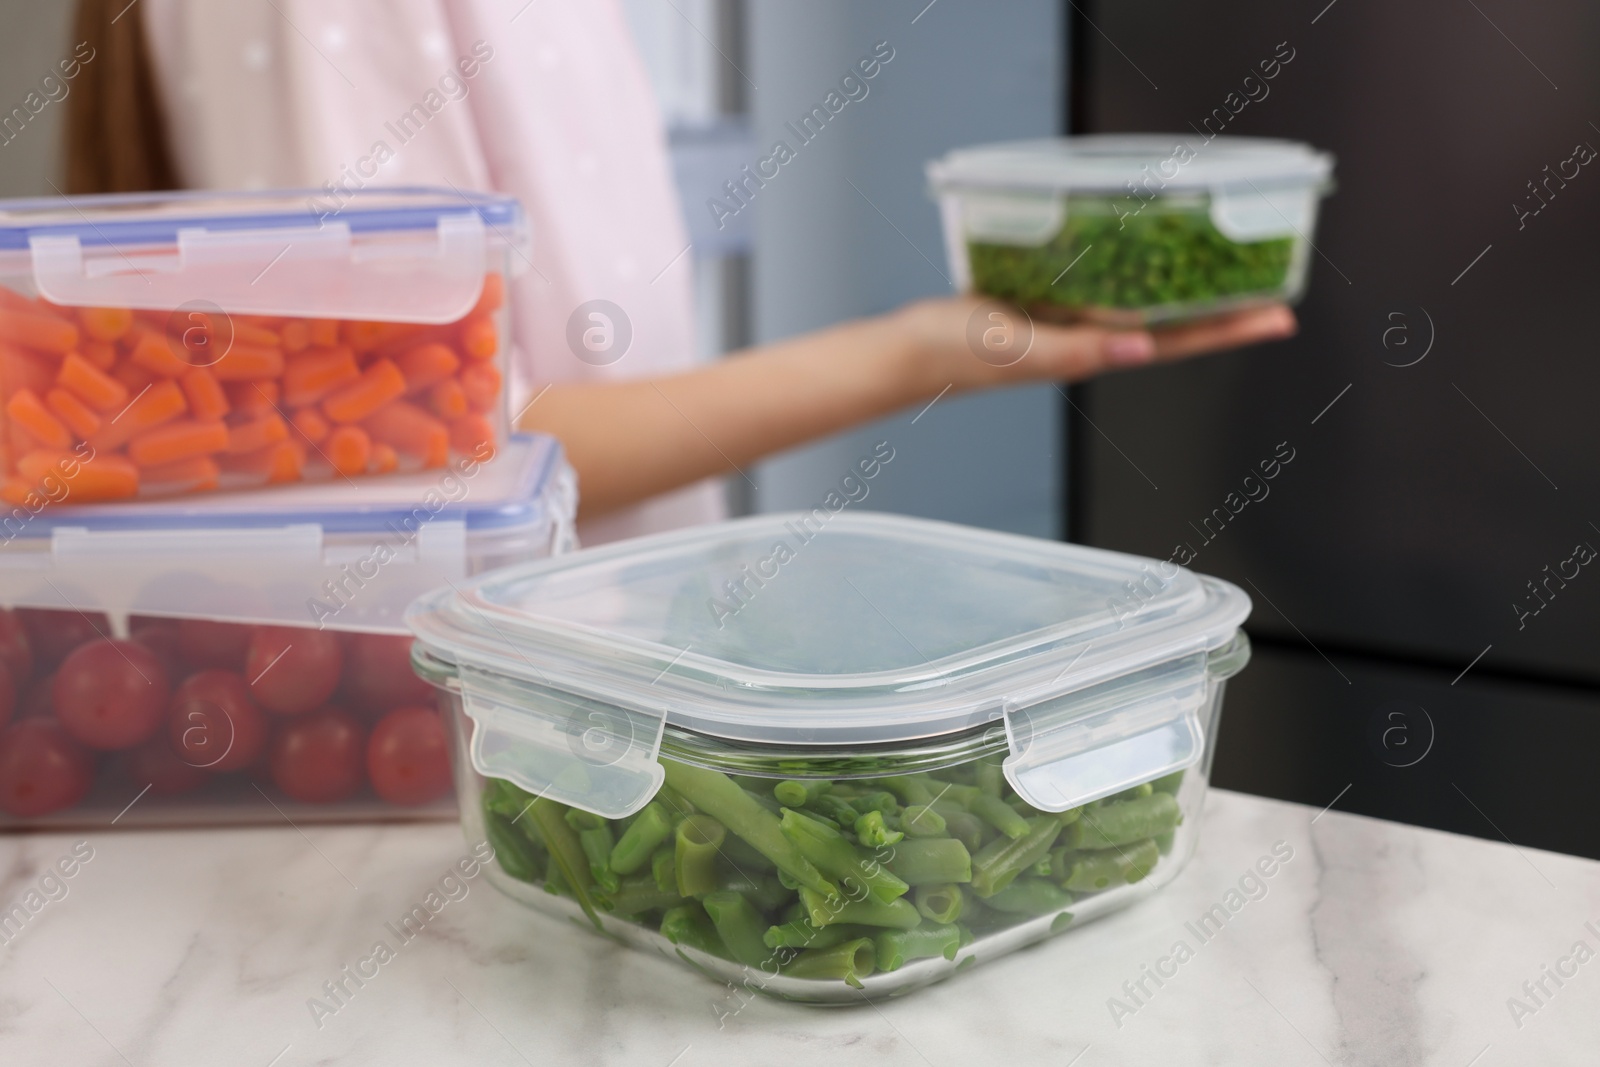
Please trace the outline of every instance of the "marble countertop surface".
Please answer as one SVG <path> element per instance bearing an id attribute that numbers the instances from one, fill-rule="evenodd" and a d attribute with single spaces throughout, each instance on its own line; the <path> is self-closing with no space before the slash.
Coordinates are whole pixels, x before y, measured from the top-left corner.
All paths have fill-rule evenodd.
<path id="1" fill-rule="evenodd" d="M 455 824 L 223 830 L 97 831 L 0 837 L 0 909 L 31 900 L 38 910 L 0 922 L 0 1064 L 297 1067 L 310 1064 L 628 1065 L 632 1067 L 1042 1064 L 1064 1067 L 1115 1065 L 1445 1065 L 1453 1067 L 1595 1063 L 1600 1030 L 1600 863 L 1219 791 L 1210 796 L 1197 856 L 1161 895 L 1120 913 L 892 1003 L 827 1010 L 745 998 L 710 980 L 522 908 L 476 878 L 333 1009 L 309 1006 L 345 968 L 373 950 L 468 850 Z M 1230 896 L 1238 910 L 1204 942 L 1186 925 Z M 1159 986 L 1143 975 L 1183 939 L 1192 951 Z M 1244 877 L 1275 847 L 1293 856 L 1260 882 Z"/>

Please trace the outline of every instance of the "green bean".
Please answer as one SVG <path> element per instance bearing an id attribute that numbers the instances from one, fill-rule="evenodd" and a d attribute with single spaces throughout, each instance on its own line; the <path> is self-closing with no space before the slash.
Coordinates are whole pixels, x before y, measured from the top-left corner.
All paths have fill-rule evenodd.
<path id="1" fill-rule="evenodd" d="M 953 838 L 928 838 L 924 839 L 908 839 L 892 846 L 893 855 L 885 862 L 890 871 L 911 886 L 955 882 L 964 883 L 972 881 L 973 859 L 964 844 Z"/>
<path id="2" fill-rule="evenodd" d="M 902 806 L 893 794 L 884 790 L 875 790 L 848 799 L 852 807 L 863 814 L 876 811 L 886 815 L 898 814 Z"/>
<path id="3" fill-rule="evenodd" d="M 843 980 L 854 988 L 862 988 L 861 978 L 871 974 L 875 968 L 875 948 L 871 938 L 860 938 L 831 947 L 807 949 L 781 970 L 785 975 L 798 978 Z"/>
<path id="4" fill-rule="evenodd" d="M 1068 827 L 1062 842 L 1076 849 L 1102 849 L 1135 842 L 1174 829 L 1181 820 L 1181 808 L 1173 795 L 1163 792 L 1157 792 L 1142 798 L 1103 804 L 1085 811 L 1082 819 Z"/>
<path id="5" fill-rule="evenodd" d="M 986 834 L 986 824 L 976 816 L 967 811 L 946 817 L 947 831 L 951 837 L 961 841 L 967 848 L 969 852 L 976 852 L 982 847 Z"/>
<path id="6" fill-rule="evenodd" d="M 669 844 L 658 848 L 651 858 L 651 867 L 652 879 L 660 890 L 676 892 L 677 888 L 676 863 L 676 844 Z"/>
<path id="7" fill-rule="evenodd" d="M 598 929 L 602 927 L 593 899 L 587 888 L 589 863 L 577 836 L 565 820 L 566 807 L 545 797 L 536 797 L 528 804 L 526 817 L 530 820 L 542 839 L 550 856 L 553 869 L 558 871 L 585 914 Z"/>
<path id="8" fill-rule="evenodd" d="M 1054 813 L 1055 818 L 1065 826 L 1078 821 L 1081 817 L 1084 809 L 1082 806 L 1078 807 L 1070 808 L 1060 812 Z"/>
<path id="9" fill-rule="evenodd" d="M 961 916 L 963 905 L 963 894 L 959 885 L 951 883 L 918 886 L 913 892 L 913 900 L 920 915 L 936 923 L 946 924 L 955 922 Z"/>
<path id="10" fill-rule="evenodd" d="M 1047 880 L 1040 878 L 1020 878 L 985 899 L 985 905 L 995 911 L 1016 915 L 1037 916 L 1064 909 L 1072 903 L 1072 896 Z"/>
<path id="11" fill-rule="evenodd" d="M 793 898 L 793 891 L 783 886 L 774 878 L 759 874 L 752 874 L 730 865 L 719 868 L 718 890 L 738 892 L 746 897 L 759 909 L 769 911 L 778 908 Z"/>
<path id="12" fill-rule="evenodd" d="M 490 778 L 486 781 L 481 798 L 484 809 L 501 815 L 513 823 L 524 814 L 527 806 L 534 797 L 507 780 Z"/>
<path id="13" fill-rule="evenodd" d="M 713 817 L 704 813 L 691 816 L 680 823 L 676 831 L 675 872 L 678 893 L 683 897 L 697 896 L 714 890 L 717 884 L 716 865 L 719 850 L 726 833 L 725 827 Z"/>
<path id="14" fill-rule="evenodd" d="M 494 852 L 494 856 L 500 867 L 508 875 L 524 882 L 538 882 L 543 874 L 540 858 L 531 842 L 521 833 L 513 827 L 507 818 L 494 810 L 485 811 L 485 834 Z"/>
<path id="15" fill-rule="evenodd" d="M 806 806 L 824 792 L 828 791 L 830 782 L 820 779 L 808 780 L 783 780 L 773 786 L 772 793 L 781 806 L 795 808 Z"/>
<path id="16" fill-rule="evenodd" d="M 673 827 L 665 809 L 653 801 L 644 807 L 618 839 L 609 856 L 610 869 L 622 875 L 633 874 L 649 862 L 655 850 L 672 833 Z"/>
<path id="17" fill-rule="evenodd" d="M 747 872 L 754 873 L 776 872 L 777 868 L 769 858 L 757 850 L 743 839 L 735 835 L 725 839 L 722 852 L 723 857 L 730 863 Z"/>
<path id="18" fill-rule="evenodd" d="M 1151 784 L 1155 791 L 1176 795 L 1184 779 L 1186 771 L 1180 770 L 1154 780 Z"/>
<path id="19" fill-rule="evenodd" d="M 1063 911 L 1054 917 L 1050 926 L 1050 933 L 1055 934 L 1064 930 L 1073 922 L 1073 915 L 1069 912 Z"/>
<path id="20" fill-rule="evenodd" d="M 961 932 L 953 925 L 930 924 L 916 929 L 906 930 L 884 930 L 873 936 L 877 967 L 886 972 L 897 970 L 905 963 L 915 959 L 939 956 L 952 961 L 960 948 Z"/>
<path id="21" fill-rule="evenodd" d="M 740 893 L 726 890 L 717 890 L 706 894 L 700 902 L 710 917 L 730 956 L 737 962 L 752 967 L 759 965 L 770 955 L 762 939 L 766 924 L 757 911 Z"/>
<path id="22" fill-rule="evenodd" d="M 698 904 L 691 902 L 667 910 L 663 915 L 660 927 L 661 934 L 674 944 L 692 948 L 721 957 L 725 952 L 720 936 L 704 911 Z"/>
<path id="23" fill-rule="evenodd" d="M 905 807 L 901 815 L 901 827 L 908 836 L 929 838 L 946 836 L 947 824 L 943 816 L 930 806 L 917 804 Z"/>
<path id="24" fill-rule="evenodd" d="M 1139 882 L 1159 863 L 1160 851 L 1156 841 L 1147 839 L 1137 843 L 1108 849 L 1076 852 L 1068 855 L 1065 872 L 1060 879 L 1065 888 L 1078 892 L 1094 892 L 1117 885 Z"/>
<path id="25" fill-rule="evenodd" d="M 795 845 L 803 856 L 825 874 L 839 880 L 842 885 L 861 885 L 875 900 L 886 903 L 906 894 L 909 886 L 870 856 L 863 856 L 837 831 L 810 817 L 790 809 L 785 809 L 781 821 L 782 831 Z"/>
<path id="26" fill-rule="evenodd" d="M 896 795 L 903 804 L 928 804 L 933 800 L 935 793 L 929 785 L 939 785 L 926 775 L 902 775 L 879 778 L 879 783 Z"/>
<path id="27" fill-rule="evenodd" d="M 855 805 L 831 794 L 823 794 L 815 799 L 808 809 L 814 813 L 824 816 L 841 827 L 851 827 L 861 815 Z"/>
<path id="28" fill-rule="evenodd" d="M 904 838 L 904 833 L 889 829 L 884 820 L 884 813 L 880 810 L 870 810 L 857 818 L 853 827 L 855 834 L 862 846 L 874 849 L 897 843 Z"/>
<path id="29" fill-rule="evenodd" d="M 580 809 L 572 808 L 567 811 L 564 817 L 570 828 L 577 832 L 579 842 L 587 860 L 593 883 L 607 893 L 613 892 L 619 887 L 620 881 L 616 873 L 610 869 L 609 860 L 614 843 L 609 823 L 598 816 Z"/>
<path id="30" fill-rule="evenodd" d="M 995 798 L 1001 798 L 1004 792 L 1005 780 L 1000 762 L 992 760 L 981 760 L 975 766 L 974 770 L 977 787 L 985 794 Z"/>
<path id="31" fill-rule="evenodd" d="M 838 924 L 821 927 L 814 926 L 808 921 L 802 919 L 789 921 L 768 928 L 763 935 L 763 942 L 768 949 L 789 948 L 825 948 L 850 940 L 872 934 L 871 928 L 847 924 Z"/>
<path id="32" fill-rule="evenodd" d="M 996 796 L 982 794 L 974 798 L 969 810 L 975 815 L 1007 837 L 1013 839 L 1022 838 L 1028 831 L 1028 821 L 1010 806 Z"/>
<path id="33" fill-rule="evenodd" d="M 1154 790 L 1150 782 L 1145 782 L 1114 794 L 1106 799 L 1107 802 L 1120 802 L 1125 800 L 1138 799 L 1150 796 Z"/>
<path id="34" fill-rule="evenodd" d="M 913 928 L 921 923 L 921 917 L 914 905 L 903 897 L 887 903 L 869 897 L 859 902 L 840 898 L 829 899 L 804 886 L 799 892 L 811 923 L 820 927 L 845 922 L 877 927 Z"/>
<path id="35" fill-rule="evenodd" d="M 1157 844 L 1159 852 L 1163 855 L 1169 854 L 1175 842 L 1175 831 L 1168 831 L 1154 835 L 1153 839 Z"/>
<path id="36" fill-rule="evenodd" d="M 608 894 L 611 913 L 623 916 L 632 916 L 653 910 L 664 909 L 682 905 L 686 901 L 675 891 L 662 891 L 649 875 L 639 877 L 623 880 L 617 890 Z"/>
<path id="37" fill-rule="evenodd" d="M 788 872 L 798 883 L 828 896 L 839 896 L 839 891 L 799 851 L 783 833 L 779 820 L 749 798 L 743 790 L 723 774 L 665 759 L 662 763 L 668 784 L 700 809 L 709 813 L 771 860 L 779 870 Z"/>
<path id="38" fill-rule="evenodd" d="M 1055 818 L 1042 816 L 1032 820 L 1026 833 L 1020 838 L 999 838 L 983 848 L 972 860 L 972 887 L 979 897 L 987 898 L 1004 888 L 1023 871 L 1032 866 L 1048 853 L 1051 846 L 1064 829 Z"/>

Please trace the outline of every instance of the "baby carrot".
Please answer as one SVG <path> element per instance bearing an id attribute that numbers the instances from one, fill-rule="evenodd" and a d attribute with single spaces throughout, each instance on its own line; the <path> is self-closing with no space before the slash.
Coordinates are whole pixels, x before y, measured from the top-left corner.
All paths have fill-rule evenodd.
<path id="1" fill-rule="evenodd" d="M 217 458 L 222 470 L 233 474 L 248 475 L 252 482 L 274 484 L 299 480 L 304 459 L 291 443 L 286 441 L 264 447 L 255 451 L 238 455 L 223 455 Z"/>
<path id="2" fill-rule="evenodd" d="M 158 377 L 178 378 L 191 368 L 191 364 L 176 353 L 166 334 L 152 330 L 141 330 L 128 355 L 129 361 Z"/>
<path id="3" fill-rule="evenodd" d="M 144 368 L 124 359 L 114 366 L 109 373 L 117 381 L 123 384 L 131 395 L 135 395 L 156 381 L 157 376 Z"/>
<path id="4" fill-rule="evenodd" d="M 224 391 L 233 410 L 242 413 L 260 412 L 275 410 L 280 398 L 280 385 L 276 380 L 230 381 L 224 384 Z"/>
<path id="5" fill-rule="evenodd" d="M 25 430 L 45 448 L 66 449 L 72 445 L 74 438 L 66 426 L 49 411 L 36 393 L 29 389 L 21 389 L 12 394 L 5 407 L 5 412 L 14 423 Z"/>
<path id="6" fill-rule="evenodd" d="M 358 380 L 336 390 L 322 401 L 322 410 L 326 416 L 336 422 L 355 422 L 365 418 L 403 394 L 407 388 L 405 378 L 393 362 L 381 358 L 366 368 Z"/>
<path id="7" fill-rule="evenodd" d="M 266 327 L 235 319 L 234 324 L 234 343 L 255 346 L 276 348 L 281 346 L 280 334 Z"/>
<path id="8" fill-rule="evenodd" d="M 309 343 L 316 346 L 327 347 L 336 346 L 339 342 L 339 320 L 319 319 L 308 320 Z"/>
<path id="9" fill-rule="evenodd" d="M 370 351 L 382 343 L 404 333 L 408 329 L 408 324 L 403 324 L 354 320 L 346 320 L 341 324 L 340 333 L 341 340 L 359 353 Z"/>
<path id="10" fill-rule="evenodd" d="M 230 438 L 229 428 L 220 421 L 201 422 L 190 418 L 168 422 L 138 434 L 129 441 L 126 451 L 130 459 L 143 468 L 158 467 L 224 450 L 228 447 Z"/>
<path id="11" fill-rule="evenodd" d="M 0 342 L 0 395 L 21 388 L 28 388 L 41 393 L 49 387 L 56 374 L 55 364 L 49 360 L 7 343 Z M 70 354 L 67 359 L 75 358 Z"/>
<path id="12" fill-rule="evenodd" d="M 101 341 L 85 341 L 80 344 L 78 351 L 83 357 L 100 370 L 109 370 L 115 363 L 118 355 L 116 347 L 113 343 Z"/>
<path id="13" fill-rule="evenodd" d="M 469 410 L 466 395 L 459 382 L 452 377 L 434 385 L 428 394 L 428 406 L 434 414 L 447 421 L 457 419 L 467 414 Z"/>
<path id="14" fill-rule="evenodd" d="M 315 407 L 305 407 L 295 411 L 291 417 L 291 422 L 300 436 L 311 442 L 321 442 L 330 432 L 329 423 Z"/>
<path id="15" fill-rule="evenodd" d="M 374 442 L 371 447 L 371 454 L 369 462 L 369 470 L 373 473 L 388 473 L 397 469 L 399 464 L 398 454 L 392 446 L 379 442 Z"/>
<path id="16" fill-rule="evenodd" d="M 222 386 L 208 369 L 203 367 L 191 367 L 178 379 L 188 402 L 189 410 L 196 419 L 211 420 L 221 419 L 231 409 Z"/>
<path id="17" fill-rule="evenodd" d="M 470 414 L 451 422 L 450 427 L 450 442 L 452 449 L 458 453 L 475 457 L 481 460 L 489 458 L 495 450 L 495 434 L 493 426 L 487 417 L 481 414 Z"/>
<path id="18" fill-rule="evenodd" d="M 96 432 L 101 424 L 100 416 L 74 394 L 63 388 L 57 387 L 49 390 L 45 396 L 45 402 L 50 411 L 80 439 L 86 439 Z"/>
<path id="19" fill-rule="evenodd" d="M 237 381 L 275 378 L 284 372 L 284 355 L 278 348 L 236 342 L 218 361 L 209 368 L 220 381 Z"/>
<path id="20" fill-rule="evenodd" d="M 130 394 L 126 386 L 94 366 L 83 357 L 75 353 L 69 353 L 63 361 L 56 377 L 56 384 L 72 392 L 91 406 L 101 411 L 119 410 L 127 403 Z"/>
<path id="21" fill-rule="evenodd" d="M 286 358 L 282 381 L 284 403 L 298 407 L 316 402 L 334 389 L 358 379 L 361 373 L 352 350 L 344 345 L 331 348 L 313 348 Z"/>
<path id="22" fill-rule="evenodd" d="M 286 353 L 295 353 L 303 350 L 310 345 L 310 325 L 304 319 L 291 319 L 285 321 L 279 330 L 279 337 L 282 347 Z"/>
<path id="23" fill-rule="evenodd" d="M 124 409 L 115 415 L 89 440 L 97 451 L 116 450 L 136 436 L 172 420 L 185 412 L 187 404 L 178 385 L 170 380 L 162 380 L 149 386 Z"/>
<path id="24" fill-rule="evenodd" d="M 142 471 L 143 480 L 147 485 L 156 486 L 161 493 L 179 493 L 215 489 L 220 485 L 220 469 L 216 461 L 208 455 L 197 455 L 160 465 L 144 467 Z"/>
<path id="25" fill-rule="evenodd" d="M 84 332 L 90 339 L 103 342 L 113 341 L 125 335 L 133 325 L 133 314 L 131 309 L 114 307 L 81 307 L 76 309 L 78 322 Z"/>
<path id="26" fill-rule="evenodd" d="M 460 360 L 446 344 L 430 343 L 411 348 L 400 354 L 395 361 L 405 379 L 409 391 L 419 391 L 450 378 L 459 366 Z"/>
<path id="27" fill-rule="evenodd" d="M 33 453 L 21 458 L 17 464 L 18 475 L 31 484 L 36 484 L 52 473 L 68 485 L 70 501 L 84 503 L 131 498 L 137 494 L 140 482 L 139 471 L 131 461 L 119 455 L 99 454 L 86 461 L 65 453 Z"/>
<path id="28" fill-rule="evenodd" d="M 460 372 L 459 379 L 470 406 L 474 411 L 487 412 L 494 410 L 498 403 L 502 382 L 501 374 L 491 361 L 479 361 L 469 365 Z"/>
<path id="29" fill-rule="evenodd" d="M 72 323 L 42 312 L 13 309 L 0 309 L 0 339 L 28 348 L 55 355 L 63 355 L 78 347 L 79 329 Z"/>
<path id="30" fill-rule="evenodd" d="M 447 461 L 449 452 L 449 431 L 444 423 L 430 415 L 423 409 L 405 401 L 396 401 L 385 406 L 367 418 L 362 424 L 374 440 L 391 446 L 399 452 L 421 458 L 425 467 L 443 466 Z"/>
<path id="31" fill-rule="evenodd" d="M 472 316 L 464 321 L 460 329 L 459 342 L 464 353 L 471 359 L 480 360 L 492 357 L 498 349 L 497 332 L 493 318 L 487 315 Z"/>
<path id="32" fill-rule="evenodd" d="M 235 425 L 227 429 L 226 451 L 231 454 L 245 454 L 287 440 L 289 435 L 287 423 L 275 410 L 269 410 L 255 416 L 251 421 Z"/>
<path id="33" fill-rule="evenodd" d="M 333 430 L 328 438 L 324 451 L 329 461 L 338 472 L 345 475 L 365 473 L 371 452 L 371 440 L 365 431 L 356 426 L 342 425 Z"/>

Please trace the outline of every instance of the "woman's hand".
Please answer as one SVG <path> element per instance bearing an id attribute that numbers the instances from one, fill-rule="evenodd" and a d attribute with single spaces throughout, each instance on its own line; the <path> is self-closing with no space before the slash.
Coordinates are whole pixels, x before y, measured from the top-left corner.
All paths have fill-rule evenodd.
<path id="1" fill-rule="evenodd" d="M 1153 330 L 1125 329 L 1088 325 L 1061 325 L 1032 318 L 1021 310 L 973 295 L 924 300 L 909 305 L 885 317 L 895 333 L 906 379 L 919 397 L 931 396 L 950 386 L 959 391 L 1040 381 L 1077 382 L 1111 370 L 1125 369 L 1289 337 L 1297 331 L 1295 316 L 1286 306 L 1276 305 L 1246 310 Z"/>

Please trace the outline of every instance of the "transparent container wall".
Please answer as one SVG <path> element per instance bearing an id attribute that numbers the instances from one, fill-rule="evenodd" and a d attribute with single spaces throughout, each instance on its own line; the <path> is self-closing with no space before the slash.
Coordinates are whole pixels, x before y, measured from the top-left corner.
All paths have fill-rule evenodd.
<path id="1" fill-rule="evenodd" d="M 547 915 L 579 922 L 642 950 L 658 953 L 723 984 L 801 1003 L 846 1004 L 901 995 L 1134 904 L 1175 878 L 1195 848 L 1209 771 L 1210 747 L 1199 765 L 1087 807 L 1071 820 L 1026 808 L 998 775 L 1002 745 L 980 758 L 901 778 L 786 779 L 694 770 L 688 786 L 667 759 L 668 782 L 649 807 L 628 820 L 604 821 L 476 774 L 466 755 L 471 724 L 455 691 L 440 689 L 440 703 L 448 718 L 464 830 L 470 842 L 488 840 L 497 852 L 489 877 L 505 894 Z M 886 872 L 904 885 L 842 881 L 844 897 L 860 896 L 873 910 L 793 889 L 747 838 L 705 812 L 719 803 L 706 794 L 732 789 L 764 812 L 767 831 L 781 827 L 778 789 L 819 829 L 801 831 L 837 843 L 836 828 L 877 809 L 888 836 L 913 830 L 901 840 L 865 847 L 877 819 L 861 824 L 856 844 L 845 842 L 866 871 Z M 1224 682 L 1214 677 L 1200 718 L 1209 737 L 1216 727 Z M 585 884 L 581 903 L 564 868 Z M 931 812 L 916 804 L 931 796 Z"/>
<path id="2" fill-rule="evenodd" d="M 1002 213 L 1006 194 L 984 191 L 980 210 L 959 190 L 941 196 L 947 253 L 958 288 L 1014 303 L 1042 317 L 1132 326 L 1184 320 L 1272 302 L 1295 302 L 1303 293 L 1309 264 L 1310 240 L 1319 194 L 1309 185 L 1299 194 L 1288 194 L 1284 214 L 1240 200 L 1220 210 L 1206 194 L 1169 194 L 1142 200 L 1132 195 L 1074 194 L 1048 200 L 1017 194 L 1028 238 L 986 236 L 981 216 Z M 1237 203 L 1254 213 L 1245 229 L 1273 228 L 1287 235 L 1235 240 L 1218 225 L 1233 229 L 1228 212 Z M 1299 220 L 1298 232 L 1285 228 L 1284 217 Z"/>
<path id="3" fill-rule="evenodd" d="M 247 625 L 206 618 L 110 618 L 97 612 L 24 608 L 0 611 L 0 723 L 9 722 L 0 733 L 0 830 L 84 826 L 138 827 L 209 824 L 266 824 L 454 817 L 446 736 L 430 688 L 410 670 L 411 636 Z"/>
<path id="4" fill-rule="evenodd" d="M 466 316 L 444 324 L 234 314 L 201 300 L 161 310 L 58 306 L 39 298 L 25 258 L 10 257 L 0 272 L 0 494 L 7 506 L 34 510 L 65 501 L 89 503 L 438 468 L 467 457 L 486 459 L 506 441 L 506 245 L 490 244 L 482 294 Z"/>

